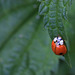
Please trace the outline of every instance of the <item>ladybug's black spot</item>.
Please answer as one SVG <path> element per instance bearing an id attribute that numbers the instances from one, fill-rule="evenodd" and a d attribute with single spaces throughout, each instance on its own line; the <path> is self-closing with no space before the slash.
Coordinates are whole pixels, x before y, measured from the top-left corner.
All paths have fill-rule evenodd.
<path id="1" fill-rule="evenodd" d="M 54 41 L 54 43 L 58 42 L 56 41 L 58 40 Z"/>
<path id="2" fill-rule="evenodd" d="M 60 46 L 60 43 L 59 44 Z"/>
<path id="3" fill-rule="evenodd" d="M 54 43 L 56 43 L 55 41 Z"/>
<path id="4" fill-rule="evenodd" d="M 58 54 L 61 55 L 63 55 L 63 53 Z"/>

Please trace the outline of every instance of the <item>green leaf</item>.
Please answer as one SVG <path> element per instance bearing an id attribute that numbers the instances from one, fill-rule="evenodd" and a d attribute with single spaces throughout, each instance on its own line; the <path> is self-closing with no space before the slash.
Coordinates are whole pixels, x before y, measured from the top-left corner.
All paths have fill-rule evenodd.
<path id="1" fill-rule="evenodd" d="M 66 35 L 64 26 L 65 26 L 64 20 L 67 21 L 67 15 L 68 7 L 70 7 L 71 3 L 72 0 L 42 0 L 40 5 L 39 8 L 39 13 L 40 15 L 44 15 L 44 24 L 46 28 L 47 28 L 51 39 L 53 40 L 55 37 L 60 36 L 66 41 L 68 42 L 67 35 Z M 64 56 L 65 58 L 69 64 L 70 65 L 69 55 L 65 54 L 68 56 Z M 65 44 L 67 47 L 68 52 L 67 52 L 68 54 L 69 50 L 66 42 Z"/>
<path id="2" fill-rule="evenodd" d="M 46 30 L 44 30 L 42 21 L 42 17 L 40 18 L 41 17 L 37 15 L 38 7 L 39 3 L 37 1 L 33 0 L 34 1 L 30 0 L 1 0 L 0 3 L 0 21 L 0 67 L 1 75 L 50 75 L 50 71 L 57 65 L 58 65 L 58 56 L 54 55 L 52 51 L 51 50 L 51 39 L 50 39 Z"/>
<path id="3" fill-rule="evenodd" d="M 43 1 L 45 0 L 41 1 L 41 3 L 39 9 L 39 13 L 40 15 L 44 15 L 44 24 L 46 28 L 47 26 L 49 33 L 49 34 L 52 40 L 54 39 L 54 37 L 58 36 L 58 35 L 62 37 L 62 39 L 63 37 L 65 41 L 66 39 L 65 32 L 63 22 L 63 16 L 66 18 L 65 14 L 66 16 L 65 12 L 66 14 L 66 10 L 67 6 L 66 8 L 67 4 L 68 1 L 58 0 L 47 0 Z M 65 5 L 65 3 L 66 3 L 66 4 Z"/>

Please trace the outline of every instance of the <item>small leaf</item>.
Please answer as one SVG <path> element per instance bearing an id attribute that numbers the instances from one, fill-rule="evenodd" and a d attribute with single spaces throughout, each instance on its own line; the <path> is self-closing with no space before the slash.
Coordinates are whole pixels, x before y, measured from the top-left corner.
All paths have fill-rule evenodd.
<path id="1" fill-rule="evenodd" d="M 41 3 L 39 9 L 39 14 L 44 15 L 44 22 L 45 28 L 48 28 L 48 31 L 51 39 L 53 40 L 55 37 L 60 36 L 65 40 L 68 41 L 67 36 L 66 38 L 67 34 L 66 36 L 64 25 L 65 25 L 64 20 L 66 21 L 67 19 L 67 14 L 68 8 L 70 5 L 72 0 L 45 0 L 41 1 Z M 69 59 L 67 60 L 67 58 L 69 58 L 69 54 L 68 56 L 66 53 L 67 57 L 66 55 L 65 57 L 67 61 L 69 63 L 70 65 L 70 63 Z M 67 51 L 68 49 L 67 43 L 65 43 L 67 47 Z M 48 2 L 49 2 L 49 4 L 45 4 Z M 47 9 L 45 9 L 46 6 Z M 44 7 L 41 7 L 42 6 Z"/>

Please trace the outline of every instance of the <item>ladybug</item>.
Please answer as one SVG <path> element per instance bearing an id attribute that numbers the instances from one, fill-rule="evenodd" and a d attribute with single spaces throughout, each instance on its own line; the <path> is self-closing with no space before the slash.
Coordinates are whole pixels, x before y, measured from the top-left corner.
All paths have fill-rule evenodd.
<path id="1" fill-rule="evenodd" d="M 52 48 L 53 52 L 57 55 L 63 55 L 67 53 L 67 49 L 65 43 L 64 45 L 64 40 L 59 36 L 60 37 L 55 37 L 52 42 Z"/>

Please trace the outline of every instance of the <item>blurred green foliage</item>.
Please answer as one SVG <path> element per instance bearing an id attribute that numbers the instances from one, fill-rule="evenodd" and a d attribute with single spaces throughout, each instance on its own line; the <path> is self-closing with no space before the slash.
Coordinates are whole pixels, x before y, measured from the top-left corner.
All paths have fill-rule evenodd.
<path id="1" fill-rule="evenodd" d="M 73 3 L 70 11 L 69 12 L 68 17 L 71 24 L 65 27 L 68 28 L 68 34 L 70 45 L 70 54 L 72 66 L 72 69 L 70 69 L 66 63 L 62 60 L 60 59 L 59 61 L 61 62 L 58 62 L 59 56 L 57 56 L 52 52 L 51 47 L 51 42 L 52 42 L 50 38 L 49 37 L 48 33 L 46 29 L 44 29 L 43 20 L 43 16 L 40 17 L 38 14 L 38 8 L 40 3 L 35 0 L 0 0 L 0 34 L 0 75 L 54 75 L 52 74 L 57 75 L 75 75 L 75 53 L 74 55 L 75 49 L 74 51 L 75 47 L 74 45 L 75 41 L 75 20 L 74 22 L 75 16 L 75 11 L 74 7 L 75 1 L 73 0 Z"/>
<path id="2" fill-rule="evenodd" d="M 58 63 L 58 56 L 54 55 L 54 54 L 51 49 L 51 41 L 47 32 L 44 28 L 42 17 L 40 19 L 40 16 L 38 14 L 38 8 L 40 3 L 35 0 L 0 0 L 0 31 L 0 72 L 1 70 L 0 75 L 49 75 L 51 74 L 50 70 L 51 71 L 57 72 L 53 69 L 55 68 L 59 68 L 57 67 Z"/>

